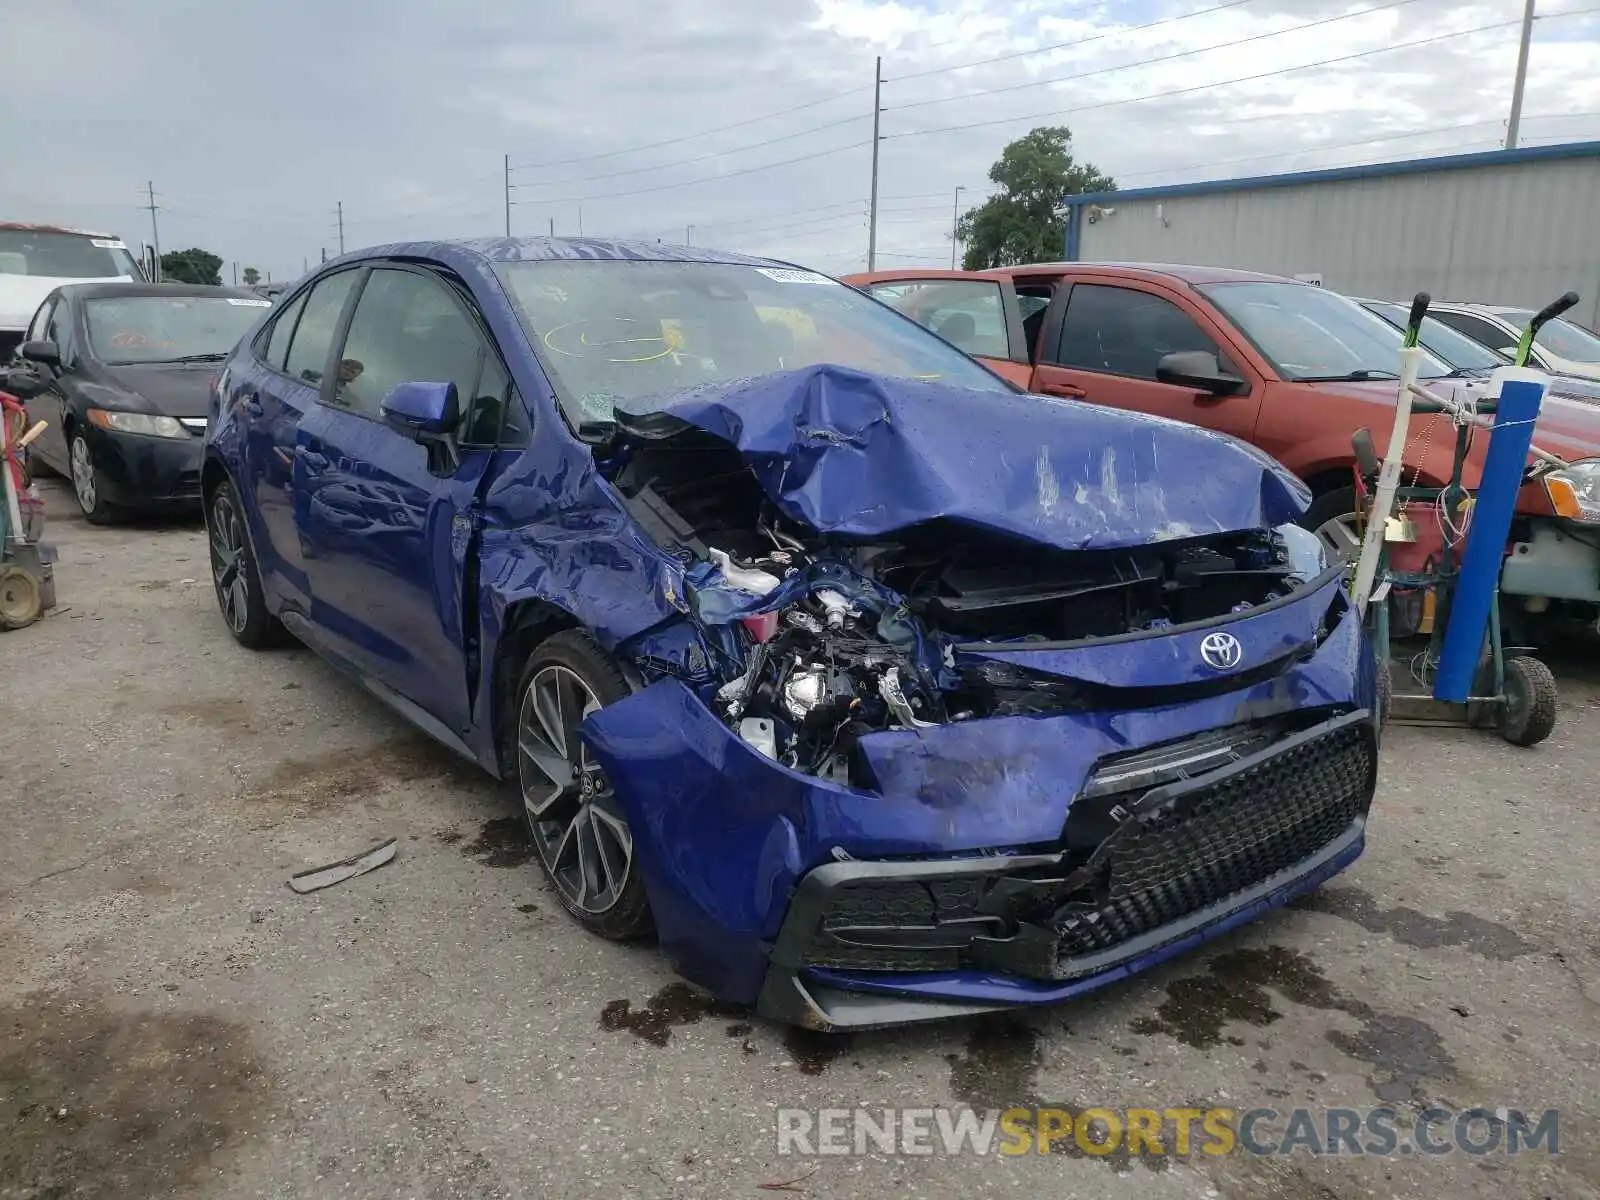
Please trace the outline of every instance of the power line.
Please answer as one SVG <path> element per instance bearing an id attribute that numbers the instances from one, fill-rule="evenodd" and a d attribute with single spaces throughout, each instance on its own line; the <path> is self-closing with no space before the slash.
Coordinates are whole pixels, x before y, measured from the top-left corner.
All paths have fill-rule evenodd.
<path id="1" fill-rule="evenodd" d="M 1405 139 L 1500 124 L 1500 117 L 1483 120 L 1376 137 L 1368 137 L 1344 143 L 1315 143 L 1276 153 L 1238 158 L 1177 165 L 1136 172 L 1118 172 L 1117 179 L 1137 178 L 1199 168 L 1226 166 L 1265 161 Z"/>
<path id="2" fill-rule="evenodd" d="M 1521 24 L 1519 19 L 1493 23 L 1472 28 L 1391 45 L 1257 74 L 1142 95 L 1042 113 L 1023 114 L 983 121 L 885 135 L 886 138 L 904 138 L 990 127 L 1022 121 L 1052 118 L 1152 100 L 1180 96 L 1347 62 L 1500 29 Z"/>
<path id="3" fill-rule="evenodd" d="M 884 111 L 895 111 L 1000 94 L 1105 75 L 1146 66 L 1170 62 L 1216 50 L 1234 48 L 1280 36 L 1401 7 L 1417 2 L 1417 0 L 1386 0 L 1388 2 L 1354 12 L 1339 14 L 1269 32 L 1252 35 L 1230 41 L 1102 68 L 1076 74 L 1029 81 L 1022 83 L 889 106 Z"/>
<path id="4" fill-rule="evenodd" d="M 708 153 L 687 159 L 576 178 L 525 184 L 513 184 L 508 186 L 519 189 L 538 187 L 554 187 L 664 170 L 711 160 L 802 137 L 818 132 L 867 119 L 870 114 L 857 115 L 746 145 Z"/>
<path id="5" fill-rule="evenodd" d="M 620 192 L 560 198 L 546 198 L 533 202 L 545 206 L 611 199 L 647 194 L 712 182 L 719 182 L 726 179 L 820 158 L 869 145 L 868 139 L 788 159 L 712 176 Z"/>
<path id="6" fill-rule="evenodd" d="M 760 116 L 745 119 L 731 124 L 620 150 L 534 164 L 514 165 L 511 170 L 538 170 L 556 166 L 568 165 L 626 155 L 692 140 L 744 127 L 825 104 L 870 90 L 869 86 L 864 85 L 820 99 L 807 102 Z"/>
<path id="7" fill-rule="evenodd" d="M 1131 33 L 1138 32 L 1241 6 L 1250 0 L 1228 0 L 1228 2 L 1184 14 L 1111 31 L 1086 38 L 1051 45 L 890 78 L 885 82 L 900 82 L 958 70 L 1081 46 Z M 954 43 L 939 43 L 945 45 Z"/>

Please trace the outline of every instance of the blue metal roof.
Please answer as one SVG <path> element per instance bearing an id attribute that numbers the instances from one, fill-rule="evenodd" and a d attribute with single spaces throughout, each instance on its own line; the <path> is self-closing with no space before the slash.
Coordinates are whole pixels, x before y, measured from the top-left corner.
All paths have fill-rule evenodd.
<path id="1" fill-rule="evenodd" d="M 594 238 L 556 238 L 539 236 L 519 238 L 494 237 L 423 243 L 431 248 L 446 245 L 481 256 L 493 262 L 591 260 L 666 261 L 737 264 L 763 266 L 783 265 L 774 260 L 708 248 L 686 246 L 649 241 Z"/>
<path id="2" fill-rule="evenodd" d="M 1346 180 L 1367 179 L 1439 171 L 1560 159 L 1600 157 L 1600 141 L 1591 141 L 1394 161 L 1382 163 L 1251 177 L 1183 183 L 1144 188 L 1070 195 L 1062 198 L 1062 205 L 1072 208 L 1101 203 L 1198 195 Z"/>

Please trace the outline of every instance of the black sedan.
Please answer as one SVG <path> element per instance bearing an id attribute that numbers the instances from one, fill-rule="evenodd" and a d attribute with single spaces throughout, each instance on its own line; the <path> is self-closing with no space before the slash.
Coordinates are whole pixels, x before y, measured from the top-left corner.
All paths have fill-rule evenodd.
<path id="1" fill-rule="evenodd" d="M 28 403 L 30 421 L 46 420 L 47 430 L 29 446 L 30 458 L 71 479 L 77 500 L 89 522 L 108 523 L 123 511 L 199 508 L 200 474 L 209 386 L 219 364 L 271 302 L 246 289 L 185 285 L 110 282 L 65 285 L 52 292 L 42 304 L 18 353 L 52 375 L 49 388 Z"/>

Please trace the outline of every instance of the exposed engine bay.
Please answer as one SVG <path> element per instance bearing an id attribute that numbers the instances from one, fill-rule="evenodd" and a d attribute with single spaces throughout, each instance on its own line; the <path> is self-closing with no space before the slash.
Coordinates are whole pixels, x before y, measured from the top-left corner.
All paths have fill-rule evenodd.
<path id="1" fill-rule="evenodd" d="M 1319 540 L 1296 525 L 1166 538 L 1123 548 L 1068 550 L 946 520 L 928 520 L 877 538 L 820 533 L 793 519 L 774 503 L 733 445 L 700 430 L 634 443 L 606 469 L 628 508 L 657 544 L 681 561 L 691 617 L 713 650 L 717 678 L 707 689 L 706 701 L 748 744 L 785 765 L 832 782 L 870 788 L 874 783 L 854 748 L 866 734 L 993 717 L 1094 707 L 1093 692 L 1074 681 L 972 654 L 975 647 L 1032 649 L 1154 631 L 1244 612 L 1287 596 L 1324 570 Z"/>

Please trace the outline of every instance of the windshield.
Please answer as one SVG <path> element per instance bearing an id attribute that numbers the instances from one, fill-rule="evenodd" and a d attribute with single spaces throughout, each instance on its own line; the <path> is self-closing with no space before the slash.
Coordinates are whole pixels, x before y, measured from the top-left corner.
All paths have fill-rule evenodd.
<path id="1" fill-rule="evenodd" d="M 0 274 L 79 279 L 143 279 L 133 259 L 122 241 L 77 234 L 9 229 L 0 229 Z"/>
<path id="2" fill-rule="evenodd" d="M 108 364 L 167 362 L 199 356 L 226 356 L 269 304 L 267 300 L 206 296 L 132 296 L 88 300 L 85 307 L 89 340 L 96 359 Z"/>
<path id="3" fill-rule="evenodd" d="M 1010 391 L 1006 384 L 942 340 L 857 291 L 819 274 L 802 269 L 692 262 L 590 260 L 503 263 L 496 269 L 515 301 L 521 321 L 571 421 L 610 420 L 617 401 L 824 363 L 990 391 Z"/>
<path id="4" fill-rule="evenodd" d="M 1419 337 L 1420 345 L 1455 369 L 1465 370 L 1489 370 L 1505 365 L 1507 360 L 1493 351 L 1433 317 L 1424 317 Z M 1396 327 L 1397 335 L 1402 332 L 1409 318 L 1409 311 L 1405 306 L 1386 302 L 1371 302 L 1365 306 Z"/>
<path id="5" fill-rule="evenodd" d="M 1235 323 L 1284 378 L 1299 381 L 1320 381 L 1398 378 L 1399 333 L 1385 320 L 1344 296 L 1315 286 L 1295 283 L 1241 282 L 1206 285 L 1200 289 Z M 1425 356 L 1419 376 L 1434 379 L 1449 374 L 1452 368 L 1431 354 Z"/>

